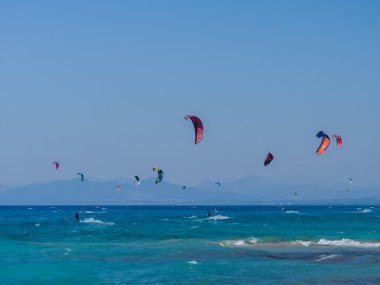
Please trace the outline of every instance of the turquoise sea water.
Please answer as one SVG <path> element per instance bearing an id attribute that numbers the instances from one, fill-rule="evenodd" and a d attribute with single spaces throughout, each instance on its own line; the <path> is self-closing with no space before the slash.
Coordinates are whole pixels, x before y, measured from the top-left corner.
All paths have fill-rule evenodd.
<path id="1" fill-rule="evenodd" d="M 307 206 L 278 207 L 274 206 L 240 207 L 236 206 L 222 207 L 123 207 L 32 207 L 0 207 L 0 284 L 380 284 L 380 211 L 379 207 Z M 212 218 L 207 218 L 206 209 L 216 209 Z M 74 220 L 75 211 L 81 211 L 79 223 Z"/>

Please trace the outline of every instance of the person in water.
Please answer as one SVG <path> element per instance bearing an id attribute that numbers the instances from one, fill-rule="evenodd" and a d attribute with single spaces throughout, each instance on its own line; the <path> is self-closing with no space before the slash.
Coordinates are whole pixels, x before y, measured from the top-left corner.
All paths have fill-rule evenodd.
<path id="1" fill-rule="evenodd" d="M 75 218 L 77 221 L 78 223 L 80 220 L 80 218 L 78 213 L 76 211 L 75 213 Z"/>
<path id="2" fill-rule="evenodd" d="M 212 212 L 209 210 L 207 210 L 207 214 L 208 218 L 212 217 Z"/>

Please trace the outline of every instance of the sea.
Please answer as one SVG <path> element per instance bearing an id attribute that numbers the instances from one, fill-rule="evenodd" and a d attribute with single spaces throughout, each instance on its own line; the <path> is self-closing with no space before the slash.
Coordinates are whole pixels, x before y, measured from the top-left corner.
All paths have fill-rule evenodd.
<path id="1" fill-rule="evenodd" d="M 2 206 L 0 212 L 0 284 L 219 284 L 380 284 L 380 208 L 375 206 L 42 206 Z M 74 212 L 79 213 L 79 222 L 74 217 Z"/>

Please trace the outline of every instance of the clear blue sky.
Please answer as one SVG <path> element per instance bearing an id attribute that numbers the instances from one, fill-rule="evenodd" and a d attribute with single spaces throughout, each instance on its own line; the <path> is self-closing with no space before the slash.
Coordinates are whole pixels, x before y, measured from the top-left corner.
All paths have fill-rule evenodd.
<path id="1" fill-rule="evenodd" d="M 379 167 L 380 115 L 380 1 L 218 1 L 0 1 L 0 182 L 13 185 L 72 178 L 79 170 L 90 176 L 107 179 L 139 175 L 144 178 L 153 176 L 152 167 L 165 169 L 166 179 L 173 182 L 194 185 L 204 180 L 230 181 L 247 175 L 258 175 L 276 180 L 331 183 L 345 181 L 349 175 L 359 183 L 380 183 Z M 314 153 L 320 142 L 314 136 L 320 130 L 342 134 L 344 145 L 339 151 L 333 143 L 326 153 L 319 158 Z M 204 139 L 200 145 L 193 145 L 193 130 L 190 122 L 183 119 L 186 114 L 198 115 L 205 124 Z M 267 151 L 274 153 L 275 161 L 267 168 L 262 167 Z M 58 172 L 53 170 L 52 160 L 61 161 L 62 169 Z"/>

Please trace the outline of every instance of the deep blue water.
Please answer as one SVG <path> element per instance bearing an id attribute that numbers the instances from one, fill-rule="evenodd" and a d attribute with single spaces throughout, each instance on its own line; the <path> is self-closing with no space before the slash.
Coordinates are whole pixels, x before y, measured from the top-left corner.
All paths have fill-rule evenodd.
<path id="1" fill-rule="evenodd" d="M 124 206 L 114 207 L 0 207 L 0 284 L 290 284 L 380 284 L 380 211 L 378 207 L 330 206 L 297 206 L 289 207 L 265 206 L 245 207 L 231 206 L 225 207 L 217 206 L 212 218 L 207 218 L 206 209 L 215 209 L 215 207 L 128 207 Z M 73 214 L 80 211 L 80 222 L 76 222 Z"/>

